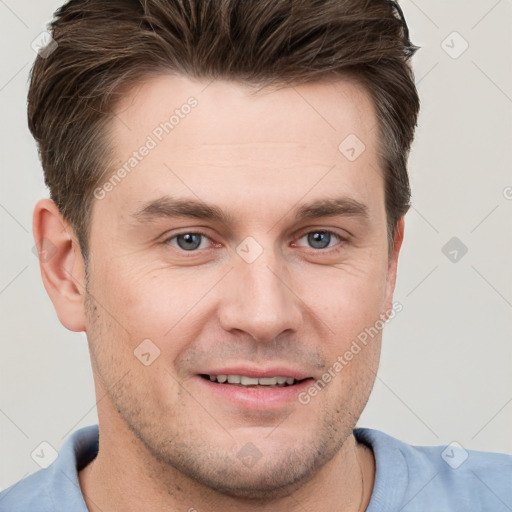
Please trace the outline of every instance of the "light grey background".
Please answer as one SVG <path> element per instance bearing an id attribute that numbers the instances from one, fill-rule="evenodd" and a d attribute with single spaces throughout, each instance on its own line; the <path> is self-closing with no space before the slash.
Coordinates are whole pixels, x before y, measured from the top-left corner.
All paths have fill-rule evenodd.
<path id="1" fill-rule="evenodd" d="M 456 441 L 466 448 L 512 453 L 512 221 L 512 119 L 511 0 L 453 1 L 405 0 L 401 2 L 414 42 L 422 47 L 413 60 L 423 110 L 410 162 L 414 206 L 407 216 L 395 298 L 403 304 L 403 310 L 385 329 L 381 367 L 370 401 L 358 425 L 377 428 L 412 444 L 443 445 Z M 46 195 L 36 148 L 26 125 L 26 98 L 28 73 L 35 56 L 30 43 L 43 30 L 61 1 L 39 0 L 0 0 L 0 157 L 1 173 L 0 206 L 1 259 L 0 272 L 1 344 L 0 431 L 0 489 L 40 468 L 30 455 L 44 440 L 57 449 L 72 430 L 96 422 L 95 400 L 85 336 L 64 330 L 42 285 L 31 232 L 32 207 L 37 199 Z M 441 249 L 454 236 L 469 249 L 453 263 Z"/>

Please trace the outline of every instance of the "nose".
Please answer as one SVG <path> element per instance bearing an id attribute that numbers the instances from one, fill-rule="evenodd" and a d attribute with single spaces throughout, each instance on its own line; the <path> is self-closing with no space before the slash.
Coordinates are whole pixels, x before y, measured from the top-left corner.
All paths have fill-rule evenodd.
<path id="1" fill-rule="evenodd" d="M 278 257 L 269 250 L 265 250 L 259 258 L 251 263 L 246 262 L 235 253 L 234 257 L 235 265 L 223 284 L 224 288 L 223 299 L 219 307 L 219 318 L 221 326 L 228 332 L 242 331 L 249 335 L 257 341 L 267 343 L 275 340 L 280 335 L 287 331 L 294 332 L 299 330 L 303 322 L 302 301 L 294 292 L 289 271 L 283 263 L 278 261 Z"/>

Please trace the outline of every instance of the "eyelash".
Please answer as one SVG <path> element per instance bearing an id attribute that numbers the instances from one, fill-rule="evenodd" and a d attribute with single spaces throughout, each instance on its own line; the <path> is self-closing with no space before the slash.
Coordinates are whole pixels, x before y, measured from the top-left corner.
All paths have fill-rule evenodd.
<path id="1" fill-rule="evenodd" d="M 314 252 L 327 253 L 337 252 L 341 249 L 340 245 L 344 245 L 344 243 L 348 240 L 337 233 L 331 230 L 325 229 L 315 229 L 303 232 L 295 239 L 299 240 L 308 234 L 313 233 L 320 232 L 330 234 L 339 239 L 339 243 L 334 246 L 321 249 L 316 249 L 312 247 L 308 248 Z M 192 234 L 199 235 L 211 241 L 212 243 L 210 236 L 203 232 L 199 230 L 195 230 L 193 231 L 184 231 L 180 233 L 175 234 L 170 237 L 166 238 L 163 242 L 163 244 L 169 244 L 170 241 L 176 238 L 181 235 Z M 172 247 L 183 253 L 189 253 L 193 255 L 200 251 L 198 249 L 190 251 L 188 251 L 178 248 Z"/>

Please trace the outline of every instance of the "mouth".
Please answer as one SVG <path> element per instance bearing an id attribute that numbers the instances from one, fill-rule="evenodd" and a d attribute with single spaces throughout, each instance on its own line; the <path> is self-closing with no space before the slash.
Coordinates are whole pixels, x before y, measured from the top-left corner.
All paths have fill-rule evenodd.
<path id="1" fill-rule="evenodd" d="M 239 364 L 237 365 L 201 369 L 196 375 L 196 381 L 200 388 L 200 396 L 210 399 L 221 407 L 230 407 L 232 411 L 280 412 L 285 411 L 297 404 L 299 394 L 307 389 L 315 379 L 302 370 L 293 368 L 287 365 L 277 365 L 265 368 Z"/>
<path id="2" fill-rule="evenodd" d="M 297 379 L 292 377 L 278 376 L 255 377 L 244 375 L 232 375 L 222 374 L 216 375 L 200 374 L 200 377 L 215 384 L 221 384 L 235 386 L 244 388 L 267 389 L 283 388 L 297 385 L 309 378 L 301 379 Z"/>

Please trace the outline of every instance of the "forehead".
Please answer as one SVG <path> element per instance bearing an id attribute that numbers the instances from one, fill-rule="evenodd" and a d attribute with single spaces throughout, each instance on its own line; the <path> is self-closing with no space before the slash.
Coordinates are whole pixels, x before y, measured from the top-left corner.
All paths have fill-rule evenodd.
<path id="1" fill-rule="evenodd" d="M 336 188 L 336 196 L 341 192 L 367 202 L 371 184 L 383 190 L 378 161 L 376 117 L 371 99 L 366 91 L 354 82 L 342 80 L 260 90 L 235 82 L 217 80 L 210 82 L 192 80 L 183 76 L 163 75 L 139 84 L 128 92 L 117 106 L 110 132 L 114 163 L 109 175 L 124 167 L 127 172 L 108 199 L 121 208 L 148 200 L 164 193 L 200 198 L 211 203 L 220 202 L 233 206 L 241 206 L 254 199 L 262 204 L 295 202 L 308 193 L 312 199 L 328 195 Z M 240 202 L 234 200 L 234 193 Z"/>
<path id="2" fill-rule="evenodd" d="M 345 135 L 355 132 L 361 138 L 368 138 L 376 124 L 373 102 L 364 88 L 353 80 L 342 79 L 305 84 L 293 87 L 275 86 L 258 89 L 253 86 L 234 81 L 214 80 L 209 82 L 193 80 L 181 75 L 161 75 L 147 80 L 131 88 L 116 106 L 112 133 L 120 145 L 136 143 L 137 136 L 153 133 L 162 124 L 170 121 L 170 131 L 177 142 L 184 142 L 180 135 L 186 136 L 190 145 L 206 139 L 210 143 L 224 144 L 263 141 L 267 133 L 272 135 L 272 142 L 280 144 L 292 142 L 306 142 L 309 146 L 341 141 Z M 193 107 L 188 107 L 192 103 L 198 103 Z M 191 129 L 197 137 L 192 137 Z"/>

